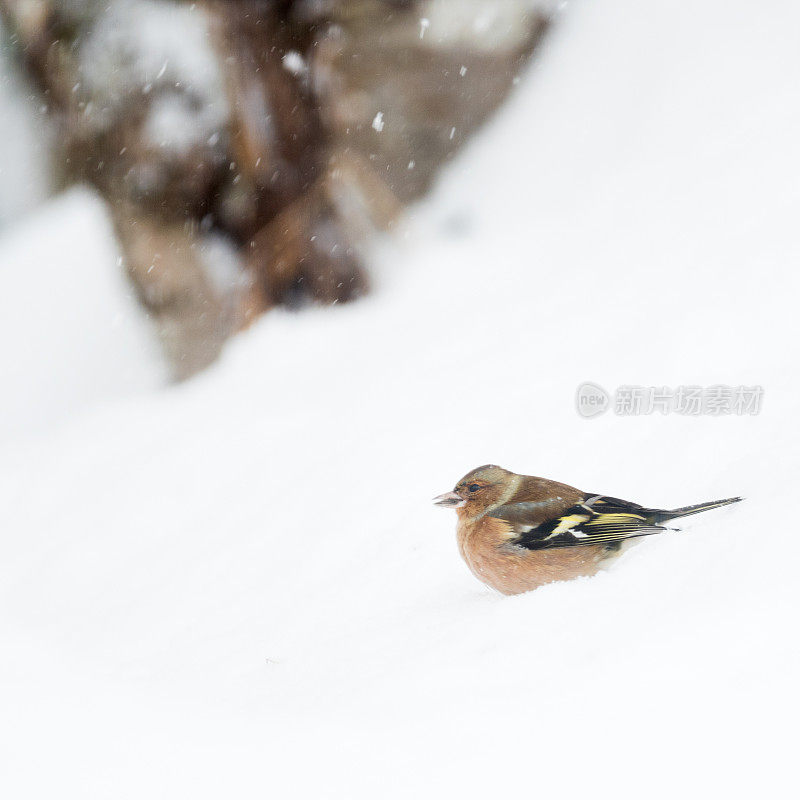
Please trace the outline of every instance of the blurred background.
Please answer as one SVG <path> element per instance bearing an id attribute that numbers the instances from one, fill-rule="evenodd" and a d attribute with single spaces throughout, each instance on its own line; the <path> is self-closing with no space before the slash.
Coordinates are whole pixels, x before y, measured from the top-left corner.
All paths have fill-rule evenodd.
<path id="1" fill-rule="evenodd" d="M 81 203 L 108 219 L 121 257 L 120 271 L 158 340 L 168 378 L 185 379 L 215 361 L 225 341 L 275 305 L 331 304 L 353 300 L 369 290 L 369 269 L 362 247 L 371 232 L 392 227 L 405 205 L 425 195 L 440 168 L 501 103 L 546 29 L 550 5 L 526 0 L 451 3 L 440 0 L 325 0 L 214 2 L 4 0 L 0 5 L 3 64 L 4 139 L 0 221 L 6 230 L 57 192 L 80 183 L 84 188 Z"/>
<path id="2" fill-rule="evenodd" d="M 542 0 L 0 0 L 0 642 L 0 793 L 12 798 L 479 797 L 544 793 L 554 797 L 787 796 L 793 783 L 793 721 L 798 714 L 797 541 L 790 510 L 800 472 L 797 425 L 800 172 L 800 11 L 794 1 Z M 511 598 L 496 596 L 471 577 L 454 547 L 455 520 L 429 501 L 483 462 L 661 508 L 742 494 L 747 502 L 688 521 L 683 534 L 650 537 L 604 574 Z M 761 387 L 758 414 L 578 414 L 574 393 L 586 381 L 604 387 Z"/>

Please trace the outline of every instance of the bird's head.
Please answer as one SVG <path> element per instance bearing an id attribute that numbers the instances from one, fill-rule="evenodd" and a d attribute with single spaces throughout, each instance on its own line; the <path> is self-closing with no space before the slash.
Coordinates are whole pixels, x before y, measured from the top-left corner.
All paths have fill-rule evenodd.
<path id="1" fill-rule="evenodd" d="M 499 502 L 512 480 L 516 477 L 514 473 L 494 465 L 484 465 L 468 473 L 461 479 L 457 483 L 453 490 L 434 498 L 434 503 L 443 507 L 456 509 L 459 515 L 468 518 L 481 513 L 491 506 Z"/>

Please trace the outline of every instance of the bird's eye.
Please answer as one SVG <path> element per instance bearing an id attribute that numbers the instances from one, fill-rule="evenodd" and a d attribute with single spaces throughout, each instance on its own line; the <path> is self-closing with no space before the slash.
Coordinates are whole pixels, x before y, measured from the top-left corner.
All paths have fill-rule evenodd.
<path id="1" fill-rule="evenodd" d="M 481 487 L 480 485 L 476 484 L 470 484 L 468 488 L 469 492 L 473 493 L 478 491 Z"/>

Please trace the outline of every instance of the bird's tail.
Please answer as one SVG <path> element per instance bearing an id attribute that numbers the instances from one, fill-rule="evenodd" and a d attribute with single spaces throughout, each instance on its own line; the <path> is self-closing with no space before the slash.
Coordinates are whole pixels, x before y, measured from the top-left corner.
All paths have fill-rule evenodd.
<path id="1" fill-rule="evenodd" d="M 654 521 L 659 524 L 670 520 L 695 514 L 721 507 L 741 501 L 743 497 L 734 497 L 721 500 L 697 504 L 683 507 L 671 510 L 657 512 L 655 516 Z"/>

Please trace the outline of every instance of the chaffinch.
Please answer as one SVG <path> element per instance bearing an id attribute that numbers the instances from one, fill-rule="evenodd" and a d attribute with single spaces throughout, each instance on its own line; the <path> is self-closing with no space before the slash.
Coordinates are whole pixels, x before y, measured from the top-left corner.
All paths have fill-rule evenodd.
<path id="1" fill-rule="evenodd" d="M 675 529 L 664 527 L 661 523 L 741 501 L 738 497 L 667 510 L 653 509 L 608 496 L 584 492 L 562 483 L 542 478 L 516 474 L 495 465 L 485 465 L 466 474 L 451 491 L 433 499 L 437 505 L 456 509 L 458 517 L 457 536 L 459 551 L 471 570 L 480 581 L 508 596 L 529 591 L 548 583 L 594 574 L 619 555 L 636 538 Z"/>

